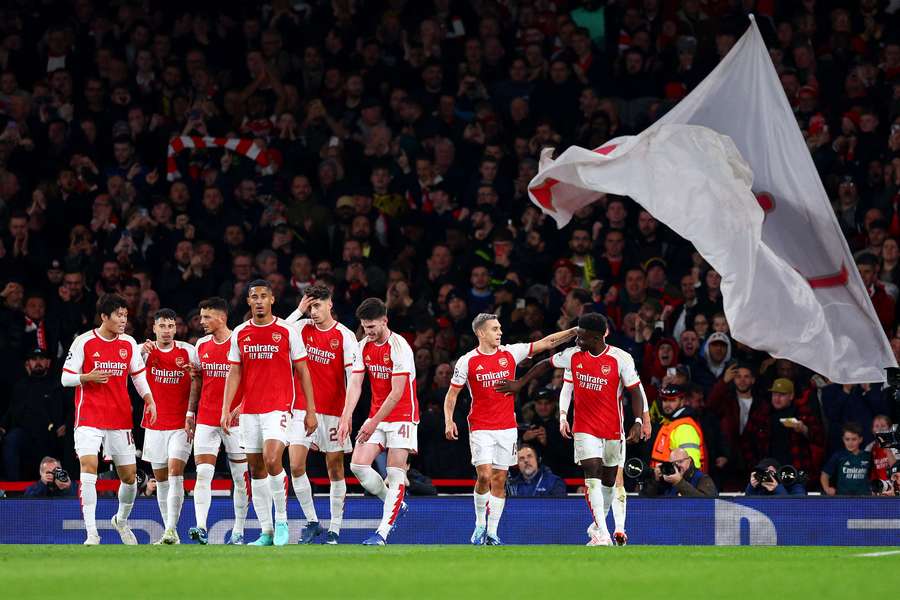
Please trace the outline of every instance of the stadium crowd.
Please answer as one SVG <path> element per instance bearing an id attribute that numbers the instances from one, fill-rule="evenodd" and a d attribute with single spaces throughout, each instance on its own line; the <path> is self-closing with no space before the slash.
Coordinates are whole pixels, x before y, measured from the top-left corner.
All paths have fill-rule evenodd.
<path id="1" fill-rule="evenodd" d="M 197 304 L 217 295 L 231 303 L 231 327 L 246 319 L 246 283 L 257 276 L 270 281 L 278 300 L 274 313 L 285 318 L 314 281 L 333 288 L 338 320 L 355 330 L 354 309 L 370 295 L 387 301 L 390 326 L 413 345 L 422 415 L 415 468 L 429 477 L 472 477 L 462 396 L 456 411 L 461 440 L 445 440 L 442 406 L 456 358 L 477 345 L 470 325 L 476 313 L 497 313 L 507 342 L 535 340 L 571 326 L 583 312 L 603 312 L 615 327 L 608 341 L 633 355 L 656 417 L 655 431 L 690 418 L 703 436 L 702 468 L 722 490 L 757 489 L 750 472 L 790 464 L 806 473 L 809 491 L 869 493 L 867 485 L 835 487 L 841 476 L 837 453 L 870 453 L 868 471 L 881 480 L 890 455 L 874 441 L 873 431 L 889 430 L 900 409 L 880 384 L 841 386 L 786 360 L 776 360 L 732 340 L 722 306 L 720 278 L 693 248 L 627 197 L 601 196 L 560 230 L 529 201 L 527 191 L 542 147 L 597 146 L 616 136 L 637 133 L 693 89 L 739 39 L 753 11 L 886 334 L 900 358 L 897 311 L 900 252 L 900 15 L 896 1 L 748 0 L 383 0 L 314 0 L 224 4 L 193 1 L 188 9 L 161 2 L 8 1 L 0 13 L 0 426 L 3 479 L 47 479 L 49 454 L 74 474 L 72 390 L 60 388 L 58 372 L 73 337 L 93 326 L 98 295 L 116 291 L 129 303 L 129 332 L 140 342 L 151 337 L 152 315 L 163 306 L 178 312 L 178 339 L 194 342 L 201 334 Z M 557 416 L 561 371 L 523 387 L 518 396 L 522 471 L 514 484 L 526 494 L 535 472 L 577 477 L 571 442 L 560 435 Z M 169 157 L 169 141 L 179 135 L 250 139 L 263 157 L 254 161 L 246 144 L 233 151 L 194 141 Z M 628 451 L 650 459 L 650 443 Z M 136 424 L 142 406 L 135 395 Z"/>

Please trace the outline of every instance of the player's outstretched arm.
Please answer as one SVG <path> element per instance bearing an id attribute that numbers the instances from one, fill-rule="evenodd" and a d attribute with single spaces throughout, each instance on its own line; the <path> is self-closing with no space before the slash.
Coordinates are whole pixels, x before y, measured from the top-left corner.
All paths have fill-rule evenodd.
<path id="1" fill-rule="evenodd" d="M 306 360 L 302 360 L 294 363 L 294 368 L 295 374 L 299 377 L 306 401 L 306 415 L 304 419 L 304 425 L 308 436 L 312 434 L 316 429 L 318 425 L 313 388 L 311 378 Z"/>
<path id="2" fill-rule="evenodd" d="M 202 379 L 192 363 L 190 368 L 191 386 L 188 403 L 188 407 L 185 418 L 185 431 L 189 444 L 193 439 L 196 424 L 196 414 L 198 406 L 202 384 Z"/>
<path id="3" fill-rule="evenodd" d="M 454 412 L 459 392 L 463 388 L 451 385 L 448 389 L 444 402 L 445 432 L 445 437 L 449 440 L 458 440 L 458 430 L 454 418 Z"/>
<path id="4" fill-rule="evenodd" d="M 533 343 L 532 350 L 532 354 L 538 354 L 551 349 L 576 337 L 577 327 L 574 327 L 569 329 L 551 334 Z"/>
<path id="5" fill-rule="evenodd" d="M 345 404 L 340 420 L 338 432 L 338 436 L 340 443 L 344 442 L 350 432 L 352 420 L 352 416 L 361 394 L 362 386 L 364 375 L 364 371 L 357 371 L 352 373 L 348 381 Z"/>
<path id="6" fill-rule="evenodd" d="M 531 381 L 544 375 L 552 369 L 552 365 L 549 359 L 545 359 L 535 364 L 520 380 L 504 380 L 499 382 L 495 387 L 498 392 L 505 393 L 511 393 L 516 394 Z"/>
<path id="7" fill-rule="evenodd" d="M 231 420 L 231 414 L 230 407 L 240 385 L 241 377 L 241 365 L 237 363 L 232 363 L 226 376 L 225 389 L 223 400 L 222 413 L 220 425 L 226 434 L 229 432 L 229 427 Z"/>

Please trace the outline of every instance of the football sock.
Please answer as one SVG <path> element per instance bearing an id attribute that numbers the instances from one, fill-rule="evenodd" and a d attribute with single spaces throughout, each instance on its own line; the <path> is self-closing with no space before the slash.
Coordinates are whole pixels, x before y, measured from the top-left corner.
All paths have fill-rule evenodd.
<path id="1" fill-rule="evenodd" d="M 384 500 L 387 494 L 387 490 L 384 479 L 369 465 L 350 464 L 351 470 L 357 478 L 365 490 L 380 499 Z"/>
<path id="2" fill-rule="evenodd" d="M 196 481 L 194 491 L 194 503 L 197 527 L 205 530 L 207 527 L 207 518 L 211 503 L 211 485 L 214 473 L 215 466 L 211 464 L 198 464 L 196 468 Z"/>
<path id="3" fill-rule="evenodd" d="M 395 467 L 387 467 L 387 491 L 384 501 L 383 516 L 377 532 L 386 540 L 397 518 L 405 493 L 405 484 L 406 474 L 404 469 Z"/>
<path id="4" fill-rule="evenodd" d="M 492 537 L 497 537 L 497 533 L 499 524 L 505 504 L 505 498 L 500 498 L 491 494 L 488 502 L 487 525 L 487 534 Z"/>
<path id="5" fill-rule="evenodd" d="M 347 488 L 345 480 L 334 480 L 330 482 L 330 491 L 329 495 L 330 505 L 330 521 L 329 530 L 339 534 L 341 529 L 345 499 Z"/>
<path id="6" fill-rule="evenodd" d="M 292 477 L 294 492 L 300 504 L 304 516 L 308 522 L 318 522 L 318 518 L 316 513 L 311 485 L 308 477 L 305 472 L 302 476 Z"/>
<path id="7" fill-rule="evenodd" d="M 168 512 L 169 516 L 167 528 L 177 530 L 184 499 L 184 476 L 169 476 Z"/>
<path id="8" fill-rule="evenodd" d="M 486 527 L 487 509 L 490 497 L 490 493 L 479 494 L 477 491 L 473 493 L 475 510 L 475 521 L 476 527 Z"/>
<path id="9" fill-rule="evenodd" d="M 286 481 L 286 475 L 283 469 L 278 475 L 269 475 L 268 480 L 275 509 L 275 523 L 287 522 L 287 504 Z"/>
<path id="10" fill-rule="evenodd" d="M 274 534 L 274 528 L 272 518 L 272 495 L 269 483 L 268 478 L 251 480 L 252 490 L 252 501 L 262 533 L 267 534 Z"/>
<path id="11" fill-rule="evenodd" d="M 95 516 L 96 514 L 97 496 L 96 487 L 97 475 L 92 473 L 86 473 L 82 472 L 80 476 L 80 493 L 83 517 L 86 531 L 90 535 L 98 535 Z"/>

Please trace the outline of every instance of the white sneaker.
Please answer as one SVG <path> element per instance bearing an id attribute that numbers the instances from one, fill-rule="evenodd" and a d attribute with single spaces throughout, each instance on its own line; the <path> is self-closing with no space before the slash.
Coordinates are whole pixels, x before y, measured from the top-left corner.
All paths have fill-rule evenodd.
<path id="1" fill-rule="evenodd" d="M 176 530 L 172 529 L 167 529 L 164 534 L 160 540 L 161 543 L 167 545 L 176 545 L 180 544 L 180 539 Z"/>
<path id="2" fill-rule="evenodd" d="M 599 535 L 592 535 L 590 541 L 585 545 L 590 546 L 613 546 L 613 543 L 609 535 Z"/>
<path id="3" fill-rule="evenodd" d="M 122 543 L 126 545 L 137 545 L 138 543 L 136 538 L 130 527 L 128 526 L 127 521 L 120 524 L 115 514 L 110 521 L 114 529 L 119 533 Z"/>
<path id="4" fill-rule="evenodd" d="M 88 546 L 93 545 L 100 545 L 101 541 L 100 542 L 100 537 L 98 533 L 88 533 L 86 539 L 82 544 Z"/>

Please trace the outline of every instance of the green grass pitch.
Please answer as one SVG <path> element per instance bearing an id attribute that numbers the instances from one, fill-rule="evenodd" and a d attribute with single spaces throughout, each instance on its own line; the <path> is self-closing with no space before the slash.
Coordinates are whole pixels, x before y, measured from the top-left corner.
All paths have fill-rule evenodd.
<path id="1" fill-rule="evenodd" d="M 900 587 L 900 553 L 868 558 L 860 554 L 891 551 L 897 548 L 816 547 L 655 547 L 595 548 L 562 546 L 500 547 L 430 546 L 393 546 L 374 548 L 347 545 L 264 548 L 184 545 L 178 546 L 100 547 L 20 545 L 0 547 L 0 594 L 7 598 L 212 598 L 389 598 L 393 600 L 408 598 L 538 598 L 549 600 L 568 598 L 737 598 L 806 599 L 897 598 Z"/>

